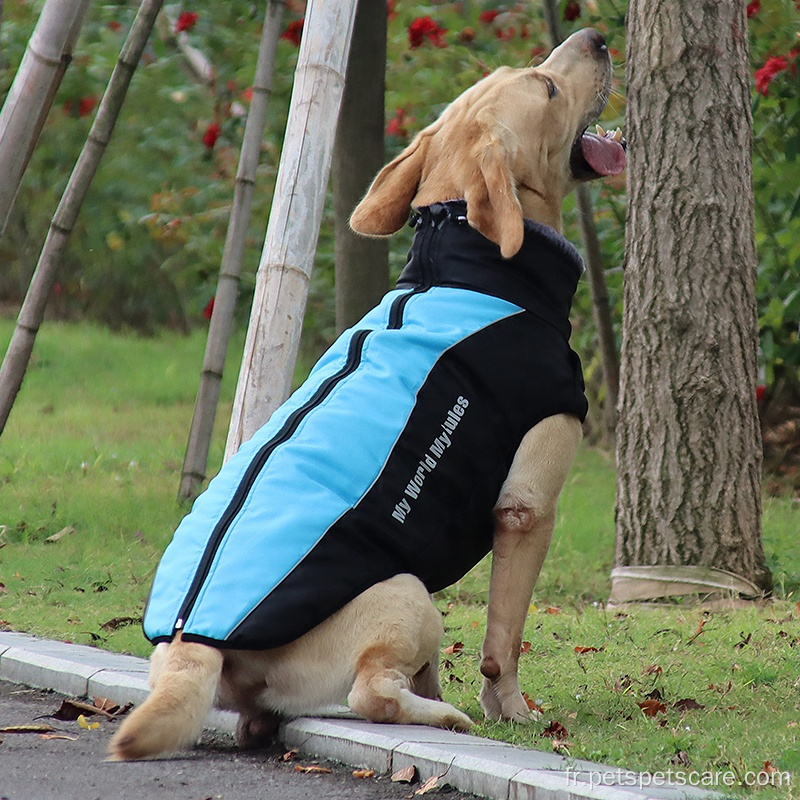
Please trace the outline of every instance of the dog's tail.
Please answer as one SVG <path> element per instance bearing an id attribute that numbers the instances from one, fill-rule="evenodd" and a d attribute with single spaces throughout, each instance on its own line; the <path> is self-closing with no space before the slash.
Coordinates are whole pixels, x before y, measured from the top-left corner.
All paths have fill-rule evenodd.
<path id="1" fill-rule="evenodd" d="M 196 743 L 202 733 L 204 721 L 213 704 L 219 684 L 224 657 L 220 651 L 209 646 L 182 641 L 179 636 L 168 647 L 161 663 L 157 652 L 151 670 L 152 693 L 143 704 L 131 712 L 109 744 L 109 759 L 113 761 L 134 760 L 150 758 L 184 749 Z"/>

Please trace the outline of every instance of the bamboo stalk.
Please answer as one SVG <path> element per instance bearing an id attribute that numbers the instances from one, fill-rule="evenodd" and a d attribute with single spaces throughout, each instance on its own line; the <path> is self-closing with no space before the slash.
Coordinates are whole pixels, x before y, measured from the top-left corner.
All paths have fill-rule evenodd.
<path id="1" fill-rule="evenodd" d="M 83 148 L 74 168 L 52 221 L 24 302 L 7 352 L 0 370 L 0 434 L 4 428 L 25 374 L 35 340 L 65 247 L 68 241 L 84 199 L 112 133 L 134 72 L 141 56 L 163 0 L 143 0 L 114 69 Z"/>
<path id="2" fill-rule="evenodd" d="M 610 304 L 590 191 L 586 184 L 580 184 L 575 188 L 581 234 L 586 256 L 586 266 L 594 321 L 600 348 L 602 367 L 606 385 L 606 398 L 603 410 L 603 420 L 604 436 L 613 440 L 616 426 L 619 391 L 619 360 L 613 330 Z M 557 0 L 545 0 L 544 9 L 553 47 L 558 46 L 563 40 Z"/>
<path id="3" fill-rule="evenodd" d="M 303 317 L 330 169 L 334 137 L 343 88 L 357 0 L 309 0 L 290 110 L 268 227 L 257 278 L 256 288 L 226 448 L 226 459 L 264 423 L 289 394 L 299 343 Z"/>
<path id="4" fill-rule="evenodd" d="M 0 187 L 0 234 L 4 231 L 22 179 L 64 74 L 71 60 L 73 50 L 90 0 L 47 0 L 38 20 L 0 114 L 0 173 L 3 177 Z"/>
<path id="5" fill-rule="evenodd" d="M 236 180 L 230 220 L 223 252 L 197 397 L 182 472 L 178 499 L 187 500 L 196 496 L 205 477 L 209 450 L 218 403 L 225 360 L 234 320 L 235 305 L 238 293 L 247 231 L 251 214 L 252 199 L 265 124 L 268 101 L 271 94 L 276 50 L 280 35 L 285 0 L 269 0 L 259 50 L 253 86 L 253 94 L 246 123 Z"/>

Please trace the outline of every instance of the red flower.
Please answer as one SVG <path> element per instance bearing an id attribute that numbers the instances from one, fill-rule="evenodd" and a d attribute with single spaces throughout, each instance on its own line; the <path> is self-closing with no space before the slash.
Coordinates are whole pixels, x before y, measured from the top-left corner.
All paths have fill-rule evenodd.
<path id="1" fill-rule="evenodd" d="M 280 38 L 289 41 L 296 46 L 299 47 L 300 45 L 304 23 L 304 19 L 299 19 L 291 22 L 282 34 Z"/>
<path id="2" fill-rule="evenodd" d="M 178 33 L 191 30 L 195 25 L 199 17 L 198 13 L 190 12 L 181 12 L 175 25 L 175 33 Z"/>
<path id="3" fill-rule="evenodd" d="M 755 71 L 756 91 L 764 96 L 768 96 L 770 83 L 776 75 L 788 68 L 788 62 L 785 56 L 770 57 L 762 68 Z"/>
<path id="4" fill-rule="evenodd" d="M 447 43 L 441 38 L 448 30 L 440 27 L 430 16 L 416 18 L 409 26 L 408 31 L 410 46 L 412 49 L 420 47 L 427 37 L 436 47 L 446 47 Z"/>
<path id="5" fill-rule="evenodd" d="M 408 136 L 408 132 L 405 126 L 408 120 L 404 109 L 400 108 L 396 110 L 395 116 L 390 120 L 386 128 L 387 135 L 398 136 L 396 137 L 404 138 Z"/>
<path id="6" fill-rule="evenodd" d="M 247 87 L 249 88 L 244 89 L 242 93 L 242 98 L 248 103 L 252 101 L 254 92 L 252 87 Z"/>
<path id="7" fill-rule="evenodd" d="M 498 10 L 486 10 L 481 12 L 479 16 L 479 21 L 484 24 L 491 24 L 494 20 L 500 13 Z"/>
<path id="8" fill-rule="evenodd" d="M 97 103 L 96 97 L 92 96 L 89 96 L 80 98 L 78 108 L 78 116 L 83 117 L 89 115 L 95 107 Z"/>
<path id="9" fill-rule="evenodd" d="M 573 21 L 581 16 L 581 10 L 580 3 L 576 0 L 572 0 L 566 4 L 564 11 L 564 19 L 567 21 Z"/>
<path id="10" fill-rule="evenodd" d="M 760 0 L 752 0 L 747 6 L 746 13 L 747 11 L 747 17 L 750 18 L 754 17 L 760 10 L 761 5 Z"/>
<path id="11" fill-rule="evenodd" d="M 115 32 L 121 30 L 123 26 L 120 22 L 112 20 L 107 23 L 107 27 L 111 30 Z"/>
<path id="12" fill-rule="evenodd" d="M 205 319 L 210 320 L 212 316 L 214 308 L 215 300 L 215 296 L 212 296 L 202 311 L 202 315 Z"/>
<path id="13" fill-rule="evenodd" d="M 395 0 L 387 0 L 387 15 L 389 20 L 393 20 L 397 16 L 397 12 L 395 10 Z"/>
<path id="14" fill-rule="evenodd" d="M 767 387 L 764 385 L 758 385 L 756 388 L 756 399 L 759 404 L 763 401 L 766 393 Z"/>
<path id="15" fill-rule="evenodd" d="M 496 37 L 502 41 L 511 41 L 515 37 L 516 33 L 516 28 L 512 26 L 506 29 L 498 29 L 496 32 Z"/>
<path id="16" fill-rule="evenodd" d="M 207 149 L 212 150 L 214 147 L 220 135 L 221 131 L 220 125 L 216 122 L 212 122 L 205 131 L 202 137 L 202 142 Z"/>

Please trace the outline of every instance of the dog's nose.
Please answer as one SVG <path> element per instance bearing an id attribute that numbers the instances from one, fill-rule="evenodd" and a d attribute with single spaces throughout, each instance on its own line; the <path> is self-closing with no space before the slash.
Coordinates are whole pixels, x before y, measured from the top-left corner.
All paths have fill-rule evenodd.
<path id="1" fill-rule="evenodd" d="M 597 30 L 593 28 L 586 28 L 582 33 L 586 40 L 588 45 L 596 51 L 603 52 L 607 50 L 605 36 Z"/>

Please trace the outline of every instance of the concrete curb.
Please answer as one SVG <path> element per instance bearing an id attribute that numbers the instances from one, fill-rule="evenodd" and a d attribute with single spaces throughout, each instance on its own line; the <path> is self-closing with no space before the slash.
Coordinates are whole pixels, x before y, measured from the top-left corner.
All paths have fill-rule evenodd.
<path id="1" fill-rule="evenodd" d="M 649 776 L 538 751 L 524 750 L 508 744 L 470 735 L 419 726 L 380 725 L 354 719 L 301 718 L 283 725 L 280 736 L 287 747 L 296 747 L 303 753 L 331 759 L 384 774 L 415 764 L 422 780 L 437 775 L 455 788 L 494 800 L 690 800 L 723 797 L 717 793 L 689 786 L 671 785 L 655 786 Z M 0 679 L 77 696 L 102 696 L 121 704 L 142 702 L 148 694 L 146 659 L 106 652 L 92 647 L 39 639 L 23 634 L 0 631 Z M 236 715 L 216 710 L 207 721 L 209 727 L 228 732 L 235 731 Z"/>

